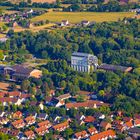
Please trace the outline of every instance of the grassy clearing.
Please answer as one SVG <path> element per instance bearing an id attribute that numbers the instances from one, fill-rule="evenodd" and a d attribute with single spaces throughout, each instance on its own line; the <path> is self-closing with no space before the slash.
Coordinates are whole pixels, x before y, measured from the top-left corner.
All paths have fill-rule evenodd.
<path id="1" fill-rule="evenodd" d="M 54 25 L 55 24 L 50 24 L 52 23 L 40 26 L 34 26 L 30 28 L 23 28 L 19 26 L 15 27 L 14 30 L 16 32 L 21 32 L 27 30 L 29 30 L 33 32 L 38 32 L 38 31 L 46 29 Z"/>
<path id="2" fill-rule="evenodd" d="M 78 23 L 82 21 L 83 20 L 93 21 L 100 22 L 109 21 L 107 22 L 112 21 L 117 21 L 119 19 L 123 19 L 125 17 L 133 17 L 134 15 L 134 13 L 130 12 L 112 12 L 106 13 L 108 12 L 101 12 L 103 13 L 99 12 L 50 12 L 46 13 L 40 16 L 38 16 L 32 19 L 32 22 L 36 22 L 41 20 L 45 20 L 47 19 L 52 22 L 61 22 L 63 20 L 69 20 L 69 22 L 74 23 Z"/>

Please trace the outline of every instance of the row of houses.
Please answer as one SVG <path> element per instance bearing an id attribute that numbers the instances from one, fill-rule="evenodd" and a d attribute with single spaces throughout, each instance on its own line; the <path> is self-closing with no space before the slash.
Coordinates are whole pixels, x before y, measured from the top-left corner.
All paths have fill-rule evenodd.
<path id="1" fill-rule="evenodd" d="M 86 116 L 78 114 L 77 114 L 75 118 L 77 120 L 82 121 L 84 122 L 79 125 L 82 125 L 83 123 L 89 128 L 86 130 L 80 131 L 73 134 L 72 139 L 75 140 L 87 139 L 94 140 L 106 139 L 113 138 L 115 139 L 117 136 L 116 132 L 120 132 L 123 133 L 124 131 L 131 135 L 135 133 L 139 133 L 140 131 L 137 127 L 139 127 L 140 125 L 140 115 L 135 114 L 134 118 L 128 117 L 122 117 L 122 119 L 120 120 L 112 120 L 112 122 L 108 122 L 104 119 L 102 117 L 101 121 L 96 124 L 97 118 L 98 118 L 95 114 L 95 118 L 94 116 Z M 0 128 L 0 132 L 12 135 L 12 136 L 16 136 L 19 139 L 35 139 L 37 135 L 42 136 L 49 132 L 50 130 L 55 131 L 61 132 L 66 130 L 66 128 L 70 128 L 70 123 L 74 120 L 70 118 L 67 118 L 67 121 L 63 121 L 59 123 L 55 123 L 54 120 L 51 122 L 49 121 L 49 117 L 47 116 L 48 117 L 44 120 L 41 119 L 35 115 L 31 115 L 24 118 L 24 113 L 18 111 L 14 113 L 13 116 L 18 115 L 22 117 L 22 119 L 20 119 L 16 120 L 16 119 L 11 117 L 10 123 L 11 127 L 8 128 L 3 126 L 3 127 Z M 35 126 L 35 129 L 33 130 L 27 130 L 24 128 L 28 128 L 30 126 Z M 121 124 L 123 128 L 124 126 L 123 132 L 122 129 L 118 129 L 118 125 L 119 127 Z M 88 124 L 92 124 L 96 127 L 88 127 L 90 125 Z M 62 118 L 64 117 L 65 118 L 63 115 Z M 39 122 L 38 120 L 39 118 Z"/>
<path id="2" fill-rule="evenodd" d="M 32 16 L 33 18 L 33 16 L 37 16 L 42 14 L 46 12 L 46 10 L 42 10 L 41 12 L 41 10 L 37 10 L 29 9 L 30 10 L 26 10 L 22 12 L 17 12 L 10 14 L 2 14 L 0 17 L 0 21 L 3 22 L 9 23 L 12 22 L 21 20 L 28 19 Z"/>

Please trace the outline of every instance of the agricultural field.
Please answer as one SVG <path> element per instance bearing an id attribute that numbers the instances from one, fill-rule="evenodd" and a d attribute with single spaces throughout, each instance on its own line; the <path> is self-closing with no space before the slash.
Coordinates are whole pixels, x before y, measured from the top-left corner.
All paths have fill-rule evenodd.
<path id="1" fill-rule="evenodd" d="M 123 19 L 125 17 L 133 17 L 135 13 L 129 12 L 108 12 L 110 13 L 104 12 L 101 13 L 97 12 L 48 12 L 40 16 L 35 17 L 30 21 L 35 22 L 43 20 L 49 20 L 51 22 L 61 22 L 63 20 L 69 20 L 70 23 L 78 23 L 82 21 L 83 20 L 93 21 L 97 22 L 101 22 L 108 21 L 108 22 L 113 21 L 117 21 L 119 19 Z"/>

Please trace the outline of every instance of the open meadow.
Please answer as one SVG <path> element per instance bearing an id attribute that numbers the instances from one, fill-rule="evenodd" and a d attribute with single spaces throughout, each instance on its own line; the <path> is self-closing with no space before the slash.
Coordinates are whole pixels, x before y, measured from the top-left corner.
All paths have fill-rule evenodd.
<path id="1" fill-rule="evenodd" d="M 69 20 L 70 23 L 78 23 L 82 21 L 83 20 L 93 21 L 97 22 L 101 22 L 108 21 L 108 22 L 113 21 L 117 21 L 119 19 L 123 19 L 125 17 L 133 17 L 134 15 L 134 13 L 130 12 L 108 12 L 110 13 L 106 12 L 48 12 L 40 16 L 38 16 L 36 17 L 31 20 L 33 22 L 41 21 L 42 20 L 48 20 L 52 22 L 61 22 L 63 20 Z"/>

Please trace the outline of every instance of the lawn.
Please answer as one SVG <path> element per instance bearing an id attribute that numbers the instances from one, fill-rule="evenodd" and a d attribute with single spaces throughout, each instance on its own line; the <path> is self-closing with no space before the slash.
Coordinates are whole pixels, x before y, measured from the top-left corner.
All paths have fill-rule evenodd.
<path id="1" fill-rule="evenodd" d="M 83 20 L 94 21 L 98 22 L 111 21 L 117 21 L 119 19 L 123 19 L 125 17 L 133 17 L 134 15 L 134 13 L 130 12 L 107 12 L 109 13 L 105 12 L 48 12 L 40 16 L 38 16 L 32 19 L 32 23 L 33 22 L 39 21 L 47 19 L 52 22 L 61 22 L 63 20 L 69 20 L 70 23 L 78 23 L 82 21 Z"/>

